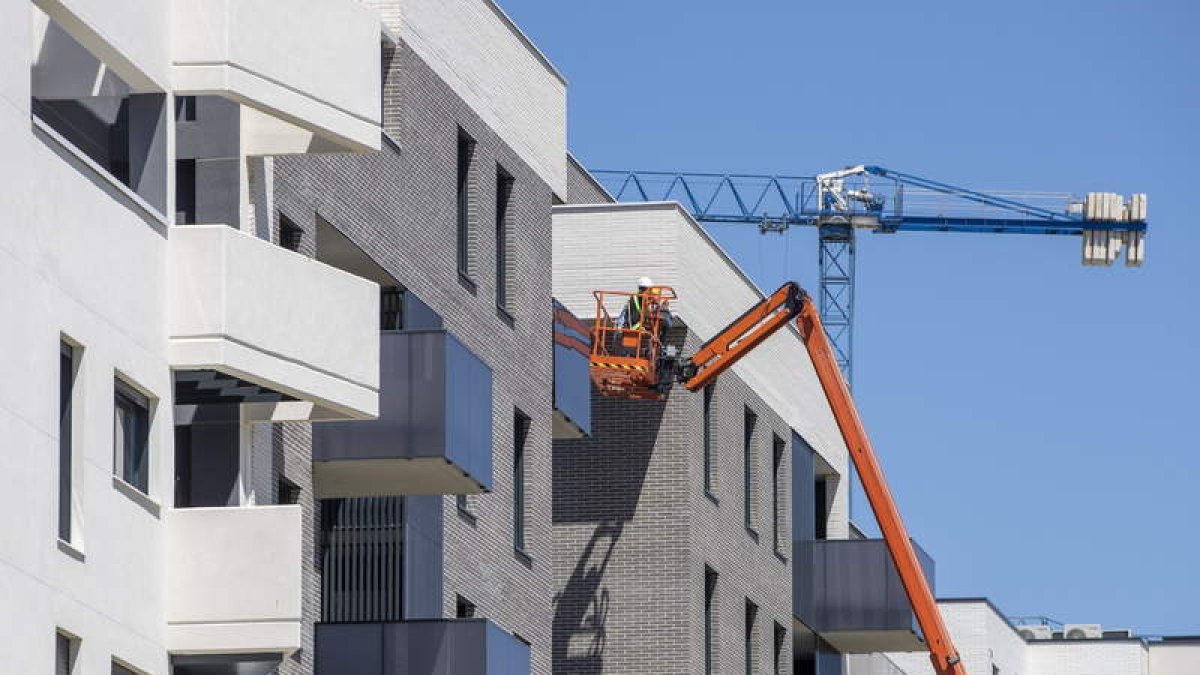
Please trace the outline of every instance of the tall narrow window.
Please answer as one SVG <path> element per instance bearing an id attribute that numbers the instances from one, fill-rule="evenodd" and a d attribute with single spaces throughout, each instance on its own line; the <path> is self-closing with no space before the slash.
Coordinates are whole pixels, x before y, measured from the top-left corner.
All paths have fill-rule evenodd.
<path id="1" fill-rule="evenodd" d="M 787 636 L 786 629 L 778 623 L 774 623 L 774 638 L 773 661 L 772 671 L 774 675 L 783 675 L 786 669 L 784 660 L 785 654 L 785 641 Z"/>
<path id="2" fill-rule="evenodd" d="M 115 383 L 114 414 L 114 473 L 125 482 L 145 493 L 148 492 L 149 470 L 149 414 L 150 404 L 147 398 L 127 384 L 118 379 Z"/>
<path id="3" fill-rule="evenodd" d="M 59 457 L 58 514 L 58 538 L 70 543 L 72 535 L 72 514 L 71 510 L 73 447 L 72 429 L 73 425 L 73 394 L 75 375 L 75 348 L 64 340 L 60 345 Z"/>
<path id="4" fill-rule="evenodd" d="M 111 675 L 139 675 L 131 669 L 113 660 L 111 668 Z"/>
<path id="5" fill-rule="evenodd" d="M 471 164 L 475 146 L 475 141 L 460 129 L 457 144 L 456 218 L 457 256 L 457 268 L 460 275 L 469 278 L 471 257 L 470 244 L 470 184 Z"/>
<path id="6" fill-rule="evenodd" d="M 511 314 L 511 308 L 509 304 L 509 270 L 511 262 L 508 226 L 508 215 L 514 183 L 513 177 L 497 166 L 496 187 L 495 239 L 496 258 L 495 263 L 496 269 L 495 290 L 497 307 Z"/>
<path id="7" fill-rule="evenodd" d="M 744 517 L 745 525 L 749 530 L 754 530 L 755 522 L 755 515 L 754 464 L 754 443 L 755 429 L 757 422 L 757 415 L 747 407 L 744 412 L 744 436 L 743 451 L 744 467 L 743 475 Z"/>
<path id="8" fill-rule="evenodd" d="M 757 631 L 756 627 L 758 606 L 747 598 L 745 605 L 744 646 L 745 667 L 744 671 L 746 675 L 752 675 L 756 670 L 758 659 L 756 647 L 756 639 Z"/>
<path id="9" fill-rule="evenodd" d="M 513 528 L 514 546 L 517 551 L 525 552 L 526 546 L 526 520 L 525 516 L 526 504 L 526 443 L 530 425 L 530 418 L 518 410 L 514 412 L 513 429 L 514 437 L 512 475 L 513 485 Z"/>
<path id="10" fill-rule="evenodd" d="M 827 527 L 828 513 L 827 490 L 828 483 L 826 477 L 820 476 L 816 478 L 814 488 L 814 499 L 815 503 L 814 516 L 814 538 L 818 540 L 822 540 L 827 538 Z"/>
<path id="11" fill-rule="evenodd" d="M 456 595 L 456 618 L 462 619 L 475 618 L 477 610 L 476 605 L 461 595 Z"/>
<path id="12" fill-rule="evenodd" d="M 60 632 L 56 632 L 55 675 L 73 675 L 77 651 L 76 640 Z"/>
<path id="13" fill-rule="evenodd" d="M 717 622 L 716 609 L 716 588 L 718 575 L 716 571 L 706 566 L 705 570 L 704 591 L 704 671 L 705 675 L 712 675 L 717 671 L 715 646 Z"/>
<path id="14" fill-rule="evenodd" d="M 404 328 L 404 289 L 394 286 L 383 286 L 380 290 L 380 327 L 382 331 L 398 331 Z"/>
<path id="15" fill-rule="evenodd" d="M 782 521 L 783 517 L 782 494 L 784 477 L 783 472 L 784 456 L 786 445 L 783 439 L 776 435 L 773 438 L 772 471 L 772 529 L 773 547 L 776 552 L 782 551 L 783 545 L 783 534 Z"/>
<path id="16" fill-rule="evenodd" d="M 301 248 L 303 239 L 303 229 L 285 215 L 279 214 L 279 245 L 284 248 L 295 252 L 299 252 Z"/>
<path id="17" fill-rule="evenodd" d="M 714 385 L 710 384 L 703 389 L 703 416 L 704 488 L 711 494 L 715 488 L 715 473 L 714 469 L 715 455 L 714 421 L 713 416 L 714 411 L 713 404 Z"/>

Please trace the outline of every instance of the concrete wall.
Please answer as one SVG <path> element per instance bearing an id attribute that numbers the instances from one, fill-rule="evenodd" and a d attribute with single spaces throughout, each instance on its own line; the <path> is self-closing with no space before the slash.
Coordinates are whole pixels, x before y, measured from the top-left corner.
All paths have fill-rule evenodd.
<path id="1" fill-rule="evenodd" d="M 21 518 L 0 529 L 0 623 L 6 672 L 52 672 L 56 627 L 84 638 L 78 660 L 78 672 L 108 672 L 113 654 L 154 675 L 166 671 L 162 504 L 169 504 L 173 471 L 165 326 L 166 226 L 137 207 L 131 194 L 96 174 L 72 153 L 30 126 L 29 101 L 31 3 L 11 2 L 0 7 L 0 136 L 5 142 L 0 158 L 0 200 L 5 204 L 7 224 L 0 228 L 0 302 L 6 328 L 0 336 L 0 446 L 0 470 L 7 479 L 0 495 L 1 512 Z M 113 378 L 119 373 L 157 399 L 151 429 L 150 485 L 148 499 L 113 481 Z M 74 440 L 75 532 L 70 546 L 57 543 L 58 345 L 63 333 L 83 347 L 75 388 Z M 128 25 L 162 16 L 154 3 L 129 2 L 131 14 L 146 6 Z M 108 35 L 125 30 L 111 14 L 100 25 Z M 152 36 L 130 48 L 133 53 L 157 49 Z M 97 13 L 111 3 L 75 3 Z"/>
<path id="2" fill-rule="evenodd" d="M 554 295 L 578 317 L 595 316 L 593 290 L 631 290 L 640 276 L 649 275 L 656 284 L 672 285 L 680 297 L 671 307 L 701 339 L 708 339 L 760 299 L 762 294 L 677 203 L 655 203 L 554 207 Z M 764 342 L 732 369 L 842 476 L 847 475 L 848 455 L 802 342 L 792 330 L 784 330 Z M 847 481 L 839 481 L 831 510 L 829 538 L 848 537 Z M 609 308 L 614 317 L 619 308 Z"/>
<path id="3" fill-rule="evenodd" d="M 1037 641 L 1029 644 L 1030 670 L 1037 675 L 1149 675 L 1148 648 L 1138 639 L 1123 640 Z"/>
<path id="4" fill-rule="evenodd" d="M 551 363 L 552 308 L 550 290 L 550 208 L 554 193 L 530 164 L 536 158 L 513 146 L 408 45 L 400 44 L 391 63 L 385 90 L 385 129 L 398 145 L 387 144 L 378 155 L 281 158 L 274 161 L 275 200 L 280 213 L 305 229 L 301 251 L 316 255 L 314 230 L 318 217 L 337 228 L 378 263 L 379 267 L 442 315 L 446 327 L 493 370 L 493 492 L 469 498 L 471 515 L 459 514 L 453 498 L 437 498 L 443 510 L 445 548 L 439 616 L 453 616 L 456 593 L 476 604 L 479 614 L 532 643 L 533 673 L 550 673 L 551 541 L 550 537 Z M 511 321 L 495 308 L 492 220 L 497 163 L 516 179 L 510 214 L 512 267 Z M 473 245 L 470 283 L 460 281 L 456 264 L 455 195 L 457 136 L 460 127 L 477 142 L 470 181 Z M 514 553 L 512 533 L 512 425 L 515 406 L 533 420 L 526 447 L 528 560 Z M 289 424 L 283 443 L 291 476 L 304 481 L 303 459 L 308 432 Z M 319 577 L 315 566 L 309 568 L 305 612 L 308 621 L 319 615 Z M 311 672 L 310 658 L 301 654 L 283 672 Z"/>
<path id="5" fill-rule="evenodd" d="M 1152 643 L 1149 648 L 1149 675 L 1189 675 L 1200 671 L 1200 640 L 1188 640 L 1188 641 Z"/>
<path id="6" fill-rule="evenodd" d="M 567 195 L 566 132 L 566 82 L 552 65 L 492 0 L 364 0 L 364 4 L 378 8 L 388 28 L 396 34 L 506 145 L 522 156 L 534 173 L 564 201 Z"/>

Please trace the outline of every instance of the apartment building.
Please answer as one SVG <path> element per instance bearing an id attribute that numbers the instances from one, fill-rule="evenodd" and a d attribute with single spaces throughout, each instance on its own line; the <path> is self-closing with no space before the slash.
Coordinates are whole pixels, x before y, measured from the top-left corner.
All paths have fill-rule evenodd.
<path id="1" fill-rule="evenodd" d="M 554 523 L 555 559 L 554 664 L 555 673 L 841 673 L 846 654 L 921 648 L 912 615 L 881 540 L 852 540 L 847 511 L 847 453 L 800 338 L 789 329 L 769 339 L 710 387 L 694 394 L 677 387 L 664 402 L 595 398 L 589 437 L 554 441 Z M 686 356 L 760 299 L 763 294 L 689 215 L 676 203 L 617 204 L 572 160 L 569 203 L 554 210 L 554 294 L 570 311 L 586 320 L 598 315 L 593 290 L 631 290 L 642 275 L 677 291 L 668 342 Z"/>
<path id="2" fill-rule="evenodd" d="M 1041 617 L 1009 619 L 987 598 L 939 599 L 939 608 L 969 673 L 997 675 L 1181 675 L 1200 672 L 1200 636 L 1141 636 L 1127 629 L 1114 630 L 1095 624 L 1061 624 Z M 852 657 L 848 675 L 915 675 L 933 673 L 929 661 L 920 654 L 885 653 Z"/>

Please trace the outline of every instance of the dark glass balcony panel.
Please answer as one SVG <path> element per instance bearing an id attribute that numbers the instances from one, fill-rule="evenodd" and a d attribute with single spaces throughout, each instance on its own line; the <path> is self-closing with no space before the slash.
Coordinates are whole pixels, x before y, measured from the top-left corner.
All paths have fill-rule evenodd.
<path id="1" fill-rule="evenodd" d="M 380 333 L 380 416 L 378 420 L 313 424 L 314 485 L 318 498 L 405 495 L 470 494 L 490 491 L 492 482 L 492 369 L 446 330 L 421 330 Z"/>
<path id="2" fill-rule="evenodd" d="M 921 651 L 924 644 L 911 607 L 884 541 L 880 539 L 795 541 L 793 545 L 793 599 L 795 616 L 842 653 L 860 653 L 898 651 Z M 934 562 L 914 541 L 923 570 L 932 587 L 934 578 Z"/>
<path id="3" fill-rule="evenodd" d="M 553 433 L 555 439 L 578 438 L 590 434 L 591 412 L 591 382 L 588 369 L 589 365 L 591 338 L 590 331 L 587 326 L 562 305 L 554 301 L 554 410 Z"/>
<path id="4" fill-rule="evenodd" d="M 315 637 L 316 675 L 467 675 L 528 675 L 530 671 L 530 646 L 485 619 L 457 619 L 376 623 L 333 623 L 317 624 Z"/>

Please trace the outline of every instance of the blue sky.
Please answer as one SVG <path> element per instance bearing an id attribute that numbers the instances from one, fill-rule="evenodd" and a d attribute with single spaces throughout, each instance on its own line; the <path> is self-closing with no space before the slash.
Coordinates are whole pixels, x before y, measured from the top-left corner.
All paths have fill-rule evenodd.
<path id="1" fill-rule="evenodd" d="M 866 162 L 970 187 L 1048 191 L 1148 192 L 1151 228 L 1145 268 L 1083 268 L 1076 238 L 928 234 L 864 235 L 859 241 L 855 394 L 911 531 L 936 560 L 939 596 L 988 596 L 1009 614 L 1045 614 L 1066 622 L 1096 622 L 1153 634 L 1200 633 L 1200 535 L 1200 445 L 1194 432 L 1200 379 L 1199 224 L 1194 214 L 1194 165 L 1200 153 L 1200 9 L 1191 2 L 881 2 L 823 3 L 777 0 L 735 3 L 694 0 L 567 2 L 502 0 L 503 6 L 570 80 L 570 147 L 590 167 L 800 174 Z M 734 225 L 713 231 L 764 288 L 772 288 L 789 276 L 812 288 L 816 278 L 815 234 L 793 231 L 785 245 Z"/>

